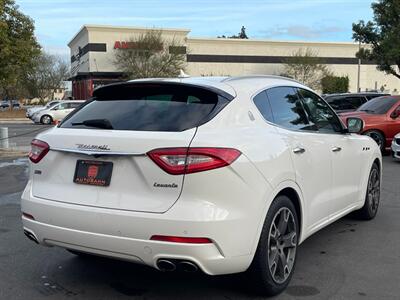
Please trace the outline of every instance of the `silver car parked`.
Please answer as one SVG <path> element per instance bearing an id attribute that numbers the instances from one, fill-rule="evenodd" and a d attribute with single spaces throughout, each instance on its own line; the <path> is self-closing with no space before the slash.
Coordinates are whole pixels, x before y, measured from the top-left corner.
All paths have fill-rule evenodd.
<path id="1" fill-rule="evenodd" d="M 49 108 L 41 110 L 35 113 L 32 117 L 32 121 L 35 123 L 45 124 L 48 125 L 54 123 L 52 122 L 60 121 L 64 118 L 75 109 L 85 102 L 84 100 L 67 100 L 69 101 L 64 101 Z"/>

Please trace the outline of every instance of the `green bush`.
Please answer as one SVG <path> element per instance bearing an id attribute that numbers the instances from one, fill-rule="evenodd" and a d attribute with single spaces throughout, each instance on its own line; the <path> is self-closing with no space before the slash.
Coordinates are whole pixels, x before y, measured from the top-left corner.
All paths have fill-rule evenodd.
<path id="1" fill-rule="evenodd" d="M 341 93 L 345 93 L 348 92 L 349 88 L 349 77 L 347 76 L 326 76 L 321 80 L 322 90 L 323 94 Z"/>

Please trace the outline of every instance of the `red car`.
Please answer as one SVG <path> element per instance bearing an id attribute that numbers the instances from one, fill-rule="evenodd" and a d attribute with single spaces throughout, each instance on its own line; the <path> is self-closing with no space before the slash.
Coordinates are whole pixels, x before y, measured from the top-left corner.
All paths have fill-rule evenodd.
<path id="1" fill-rule="evenodd" d="M 376 141 L 381 148 L 382 151 L 390 147 L 393 139 L 396 134 L 400 132 L 400 96 L 385 96 L 381 97 L 375 98 L 360 106 L 355 112 L 341 113 L 339 115 L 345 125 L 348 117 L 356 117 L 362 119 L 364 122 L 364 128 L 361 134 L 368 135 Z"/>

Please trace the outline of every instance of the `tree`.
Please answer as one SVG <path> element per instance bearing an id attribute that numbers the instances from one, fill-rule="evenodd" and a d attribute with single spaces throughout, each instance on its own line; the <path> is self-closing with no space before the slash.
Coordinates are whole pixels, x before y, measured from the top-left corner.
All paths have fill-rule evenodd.
<path id="1" fill-rule="evenodd" d="M 246 29 L 243 25 L 241 29 L 241 30 L 237 35 L 233 35 L 228 37 L 224 35 L 220 36 L 217 37 L 219 38 L 224 38 L 241 39 L 248 39 L 248 37 L 246 33 Z"/>
<path id="2" fill-rule="evenodd" d="M 40 54 L 40 47 L 34 35 L 34 25 L 32 19 L 20 12 L 14 0 L 0 0 L 0 96 L 11 99 L 23 96 L 24 90 L 20 83 L 22 78 L 26 72 L 32 67 L 34 59 Z"/>
<path id="3" fill-rule="evenodd" d="M 329 70 L 326 65 L 322 64 L 321 58 L 317 57 L 315 52 L 308 48 L 304 50 L 300 49 L 293 53 L 291 57 L 287 58 L 284 66 L 284 70 L 282 75 L 288 77 L 292 78 L 314 89 L 319 90 L 321 89 L 321 79 L 330 74 Z"/>
<path id="4" fill-rule="evenodd" d="M 335 76 L 329 75 L 321 79 L 322 93 L 326 94 L 339 93 L 344 93 L 348 92 L 349 88 L 349 77 L 347 76 Z"/>
<path id="5" fill-rule="evenodd" d="M 370 46 L 363 48 L 357 53 L 357 57 L 363 59 L 372 60 L 377 63 L 377 69 L 400 78 L 400 21 L 400 1 L 396 0 L 380 0 L 371 4 L 374 14 L 373 21 L 353 23 L 353 36 L 354 40 L 363 43 L 369 44 Z"/>
<path id="6" fill-rule="evenodd" d="M 136 38 L 132 38 L 128 42 L 124 43 L 120 49 L 116 49 L 114 63 L 129 79 L 159 77 L 174 77 L 179 75 L 180 71 L 184 69 L 186 64 L 186 53 L 185 48 L 182 44 L 177 43 L 175 39 L 169 40 L 164 39 L 161 31 L 150 30 Z"/>
<path id="7" fill-rule="evenodd" d="M 56 89 L 63 88 L 64 82 L 69 76 L 69 67 L 65 61 L 58 57 L 42 52 L 34 61 L 34 65 L 26 74 L 24 82 L 28 93 L 31 98 L 38 98 L 43 103 L 46 99 L 53 98 Z"/>

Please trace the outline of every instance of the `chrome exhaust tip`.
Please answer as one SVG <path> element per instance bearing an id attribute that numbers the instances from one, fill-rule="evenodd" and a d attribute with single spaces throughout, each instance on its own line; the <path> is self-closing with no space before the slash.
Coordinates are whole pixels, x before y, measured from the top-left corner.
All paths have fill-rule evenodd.
<path id="1" fill-rule="evenodd" d="M 160 259 L 157 261 L 157 265 L 158 269 L 164 272 L 171 272 L 176 270 L 176 265 L 172 261 L 165 259 Z"/>
<path id="2" fill-rule="evenodd" d="M 34 234 L 26 230 L 24 230 L 24 233 L 26 237 L 37 244 L 39 244 L 39 243 L 37 239 Z"/>
<path id="3" fill-rule="evenodd" d="M 198 266 L 195 264 L 189 261 L 183 261 L 179 263 L 179 268 L 185 272 L 194 272 L 198 271 Z"/>

